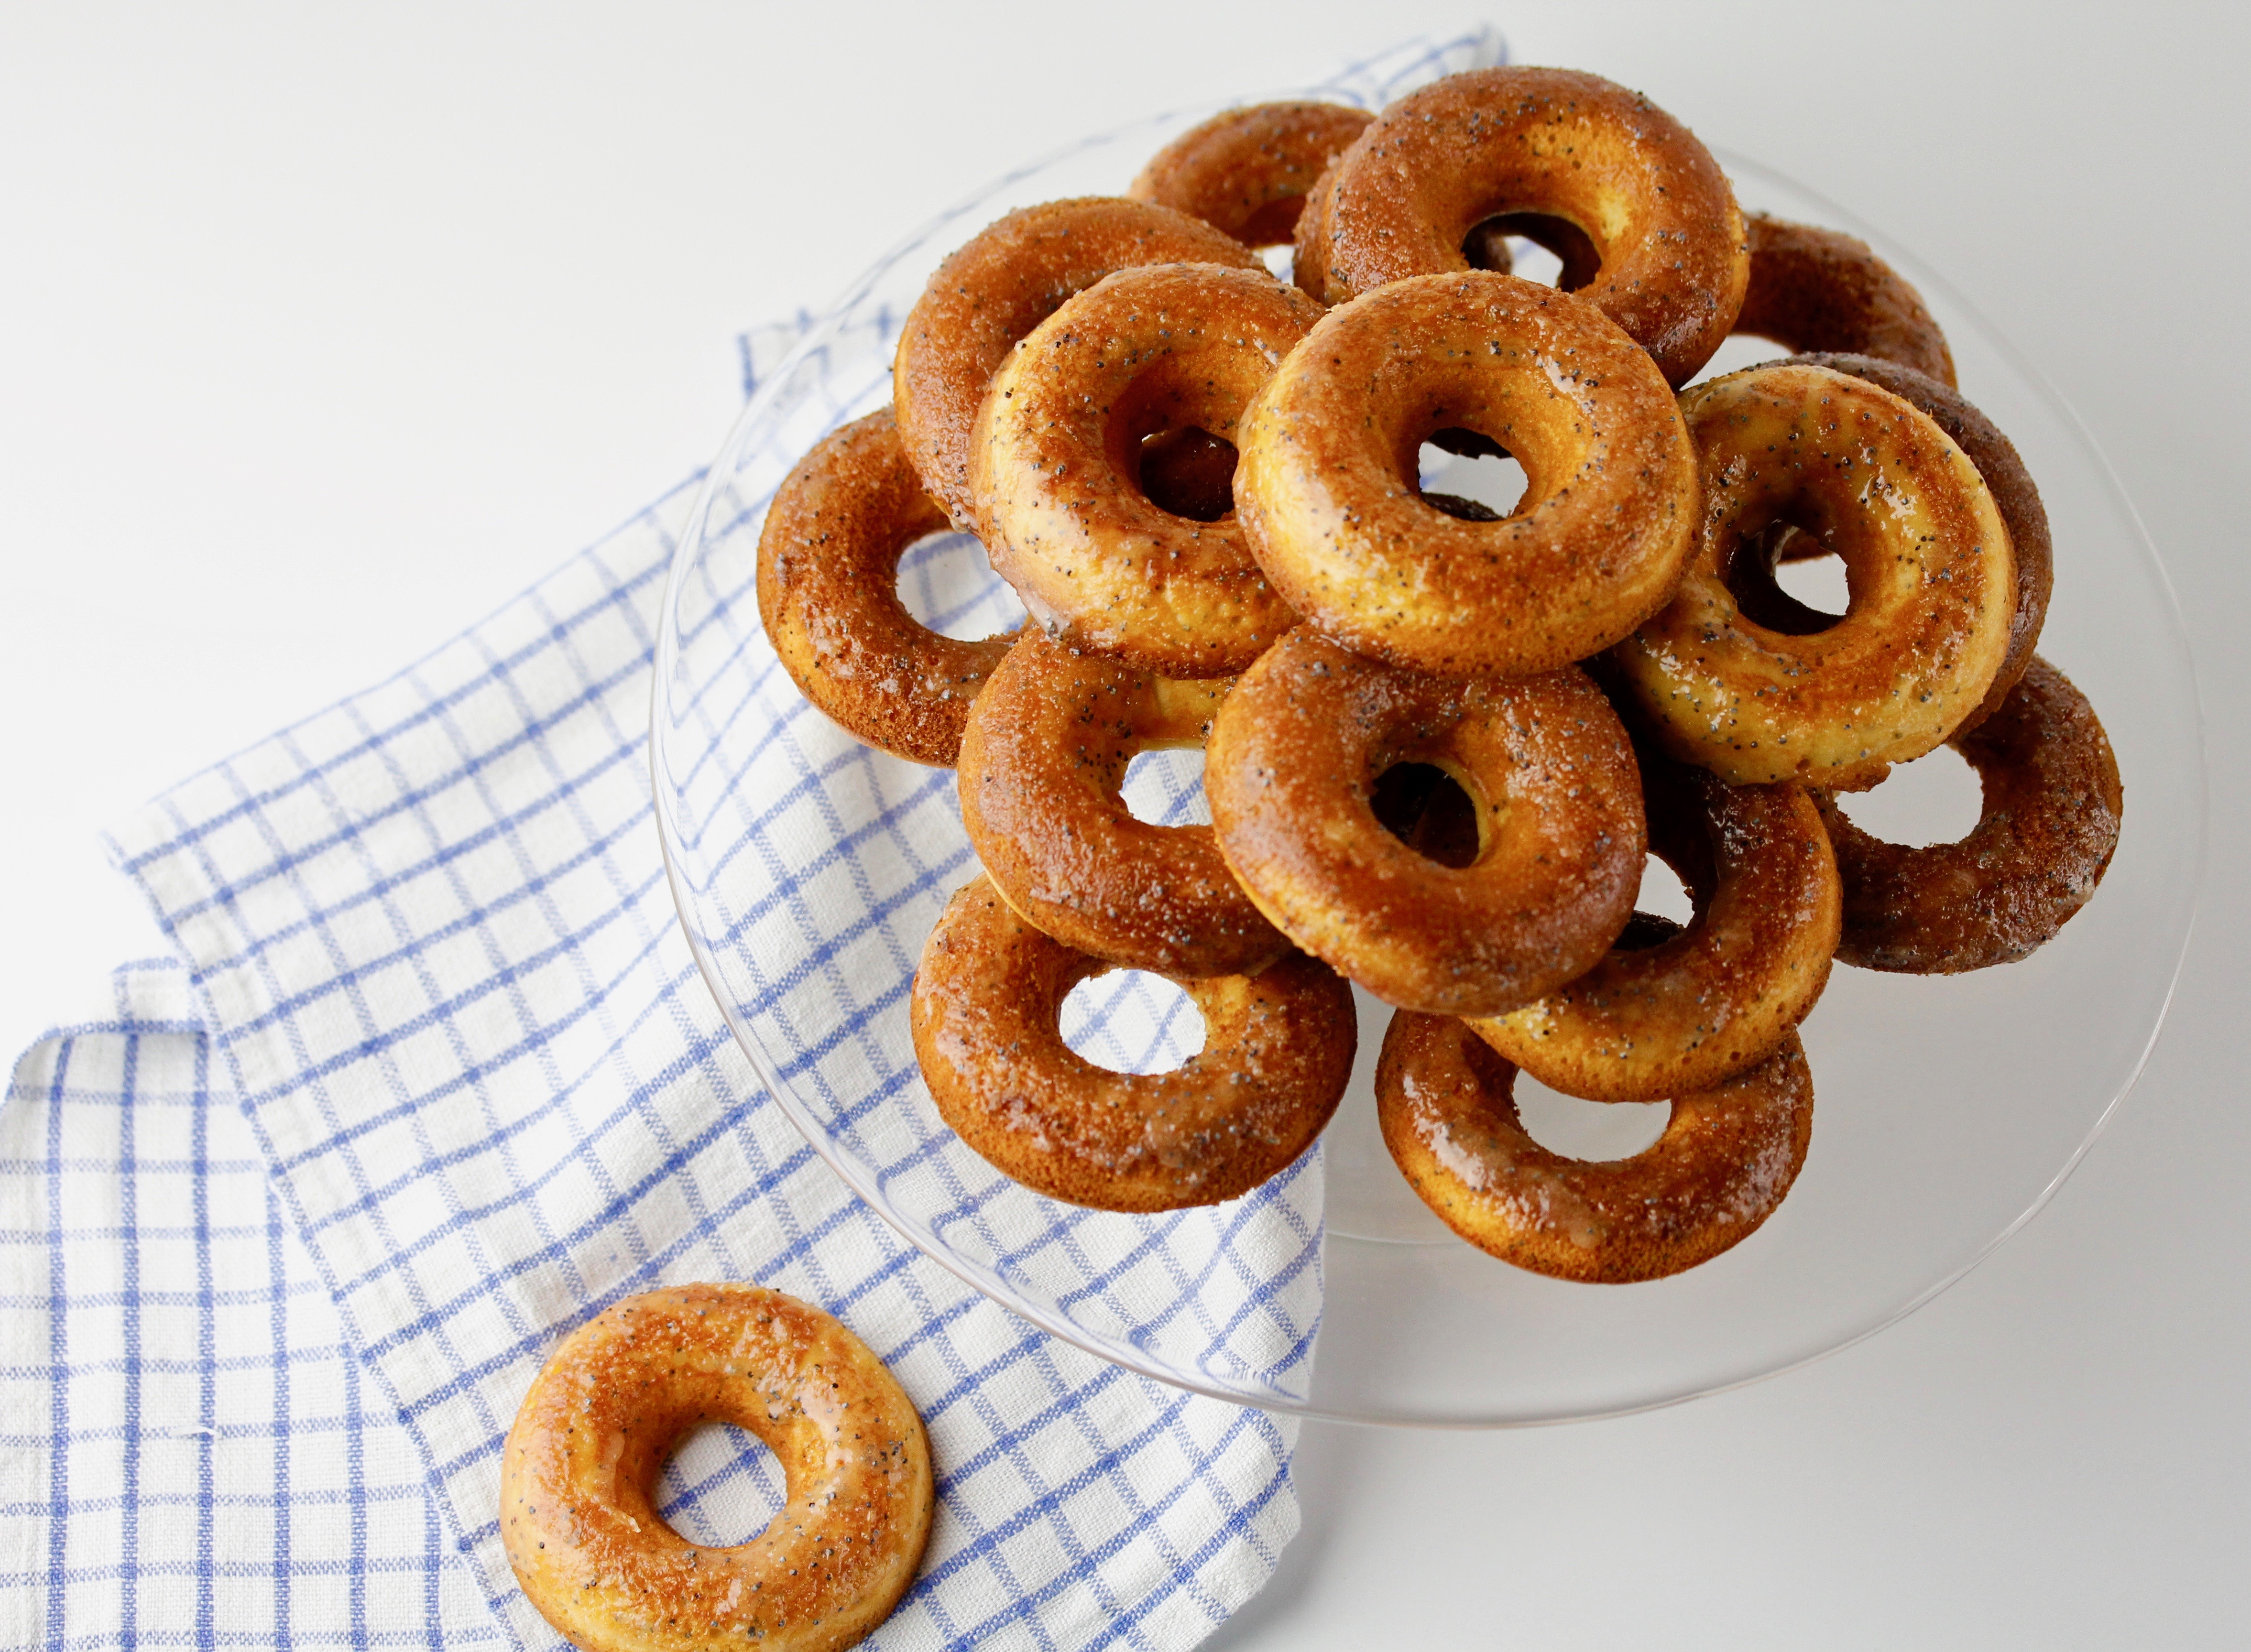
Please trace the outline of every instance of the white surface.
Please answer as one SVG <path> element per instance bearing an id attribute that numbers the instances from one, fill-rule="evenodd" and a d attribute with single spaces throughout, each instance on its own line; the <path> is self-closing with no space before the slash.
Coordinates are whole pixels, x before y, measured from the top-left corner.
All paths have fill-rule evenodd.
<path id="1" fill-rule="evenodd" d="M 1160 3 L 1099 12 L 855 7 L 9 9 L 0 15 L 0 676 L 10 805 L 0 881 L 0 1039 L 12 1049 L 154 937 L 91 846 L 94 828 L 170 780 L 374 678 L 457 631 L 710 455 L 735 405 L 734 330 L 828 295 L 930 212 L 1028 152 L 1151 107 L 1298 79 L 1465 8 L 1305 0 L 1284 12 Z M 2251 251 L 2240 200 L 2251 138 L 2239 86 L 2251 29 L 2219 7 L 1981 11 L 1952 3 L 1799 9 L 1517 3 L 1495 11 L 1520 60 L 1570 63 L 1642 87 L 1712 142 L 1769 157 L 1924 253 L 2048 371 L 2113 458 L 2172 570 L 2200 656 L 2213 761 L 2214 871 L 2173 1026 L 2110 1132 L 2047 1212 L 1965 1282 L 1900 1327 L 1825 1365 L 1738 1393 L 1629 1421 L 1494 1436 L 1428 1436 L 1308 1427 L 1300 1455 L 1307 1522 L 1271 1587 L 1211 1644 L 1259 1649 L 1429 1642 L 1543 1648 L 2222 1645 L 2251 1628 L 2251 1436 L 2241 1375 L 2251 1353 L 2251 1218 L 2238 1190 L 2251 1138 L 2238 1072 L 2251 784 L 2238 384 L 2251 363 L 2239 288 Z"/>

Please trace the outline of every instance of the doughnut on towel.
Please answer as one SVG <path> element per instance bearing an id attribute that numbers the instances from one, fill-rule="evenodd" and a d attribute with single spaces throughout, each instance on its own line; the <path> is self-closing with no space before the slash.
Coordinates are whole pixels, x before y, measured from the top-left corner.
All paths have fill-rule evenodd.
<path id="1" fill-rule="evenodd" d="M 504 1446 L 501 1519 L 503 1540 L 520 1585 L 547 1621 L 588 1652 L 679 1652 L 720 1644 L 822 1652 L 853 1645 L 884 1620 L 914 1578 L 929 1534 L 934 1492 L 928 1444 L 917 1409 L 874 1352 L 830 1315 L 792 1297 L 751 1284 L 696 1284 L 654 1291 L 618 1303 L 568 1336 L 548 1361 L 522 1405 Z M 731 1423 L 757 1435 L 777 1455 L 787 1480 L 786 1503 L 764 1531 L 742 1545 L 715 1548 L 687 1542 L 656 1514 L 653 1494 L 668 1457 L 686 1435 L 707 1420 Z"/>

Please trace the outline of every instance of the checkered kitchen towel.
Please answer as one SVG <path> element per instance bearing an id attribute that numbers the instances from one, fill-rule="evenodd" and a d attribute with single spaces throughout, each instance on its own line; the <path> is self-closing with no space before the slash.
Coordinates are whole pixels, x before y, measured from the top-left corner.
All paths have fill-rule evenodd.
<path id="1" fill-rule="evenodd" d="M 1136 1379 L 1028 1327 L 906 1246 L 841 1185 L 759 1089 L 692 967 L 671 909 L 650 816 L 642 748 L 655 612 L 690 482 L 425 662 L 184 785 L 117 830 L 114 854 L 147 892 L 180 957 L 120 971 L 112 1012 L 47 1038 L 21 1060 L 0 1129 L 0 1647 L 156 1644 L 556 1644 L 514 1586 L 496 1533 L 499 1447 L 518 1397 L 561 1334 L 619 1296 L 668 1281 L 751 1277 L 823 1304 L 853 1326 L 897 1372 L 930 1423 L 942 1500 L 925 1574 L 876 1641 L 883 1646 L 1188 1647 L 1257 1589 L 1296 1526 L 1289 1423 Z M 1306 1358 L 1318 1309 L 1319 1176 L 1306 1170 L 1229 1236 L 1236 1254 L 1292 1289 L 1269 1293 L 1277 1369 Z M 780 1500 L 771 1457 L 730 1428 L 693 1439 L 668 1469 L 666 1517 L 703 1542 L 752 1531 Z M 1498 39 L 1483 33 L 1388 52 L 1340 76 L 1335 90 L 1374 104 L 1437 74 L 1499 58 Z"/>

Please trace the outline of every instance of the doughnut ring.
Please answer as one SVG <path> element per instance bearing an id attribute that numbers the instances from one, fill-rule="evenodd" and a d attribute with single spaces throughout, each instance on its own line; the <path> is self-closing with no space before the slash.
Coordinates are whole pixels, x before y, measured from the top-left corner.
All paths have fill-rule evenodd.
<path id="1" fill-rule="evenodd" d="M 922 1074 L 941 1115 L 970 1147 L 1011 1179 L 1048 1197 L 1098 1209 L 1148 1213 L 1220 1203 L 1246 1192 L 1286 1168 L 1311 1144 L 1334 1111 L 1350 1075 L 1357 1035 L 1349 986 L 1318 963 L 1293 951 L 1257 974 L 1179 980 L 1206 1023 L 1204 1049 L 1171 1073 L 1126 1075 L 1098 1068 L 1068 1048 L 1057 1026 L 1062 1004 L 1073 986 L 1107 967 L 1026 924 L 982 876 L 955 894 L 925 946 L 912 989 L 912 1035 Z"/>
<path id="2" fill-rule="evenodd" d="M 1292 238 L 1292 280 L 1311 296 L 1326 302 L 1328 290 L 1328 204 L 1343 151 L 1337 152 L 1306 190 Z M 1508 237 L 1523 232 L 1546 245 L 1555 244 L 1557 233 L 1585 240 L 1563 219 L 1522 214 L 1487 218 L 1471 230 L 1462 246 L 1469 267 L 1502 273 L 1511 273 L 1513 266 Z M 1586 265 L 1586 248 L 1567 245 L 1558 257 L 1576 252 L 1579 265 Z M 1592 268 L 1575 266 L 1565 273 L 1591 278 Z M 1568 289 L 1586 284 L 1583 280 L 1557 282 Z"/>
<path id="3" fill-rule="evenodd" d="M 506 1438 L 501 1510 L 503 1545 L 524 1593 L 557 1631 L 590 1652 L 668 1652 L 721 1641 L 799 1652 L 849 1647 L 884 1621 L 915 1576 L 930 1530 L 934 1491 L 927 1438 L 913 1404 L 868 1346 L 830 1315 L 787 1296 L 751 1284 L 696 1284 L 654 1291 L 617 1303 L 565 1338 L 534 1382 Z M 757 1435 L 779 1456 L 786 1478 L 786 1503 L 763 1532 L 742 1545 L 715 1548 L 689 1543 L 663 1522 L 654 1503 L 657 1480 L 675 1447 L 705 1420 L 728 1421 Z"/>
<path id="4" fill-rule="evenodd" d="M 943 768 L 954 764 L 969 707 L 989 674 L 1010 651 L 1013 635 L 968 642 L 947 638 L 916 622 L 896 595 L 898 561 L 912 543 L 948 525 L 905 458 L 890 409 L 841 427 L 815 446 L 777 491 L 762 530 L 756 566 L 759 610 L 768 636 L 785 669 L 810 702 L 858 739 L 911 760 Z"/>
<path id="5" fill-rule="evenodd" d="M 1844 923 L 1838 957 L 1850 964 L 1896 972 L 1953 973 L 2021 959 L 2047 941 L 2090 899 L 2112 856 L 2122 825 L 2123 793 L 2114 754 L 2092 707 L 2065 675 L 2038 656 L 1996 715 L 1950 742 L 1981 777 L 1984 798 L 1979 823 L 1957 842 L 1909 848 L 1882 842 L 1858 828 L 1826 798 L 1816 798 L 1835 849 L 1844 891 Z"/>
<path id="6" fill-rule="evenodd" d="M 1167 676 L 1205 679 L 1242 670 L 1297 619 L 1244 547 L 1242 529 L 1229 514 L 1207 522 L 1166 508 L 1145 488 L 1140 460 L 1148 438 L 1194 430 L 1229 443 L 1245 408 L 1320 315 L 1318 305 L 1263 271 L 1175 263 L 1125 269 L 1076 294 L 1032 331 L 997 371 L 974 429 L 971 476 L 980 531 L 996 569 L 1048 632 Z"/>
<path id="7" fill-rule="evenodd" d="M 1585 285 L 1600 262 L 1591 254 L 1591 244 L 1564 219 L 1520 213 L 1485 219 L 1471 230 L 1462 246 L 1469 267 L 1508 274 L 1514 266 L 1508 237 L 1522 232 L 1556 251 L 1568 265 L 1557 284 L 1569 291 Z M 1320 172 L 1306 192 L 1293 236 L 1292 278 L 1301 289 L 1324 302 L 1328 290 L 1328 247 L 1327 209 L 1342 150 Z"/>
<path id="8" fill-rule="evenodd" d="M 1797 785 L 1733 788 L 1703 771 L 1652 759 L 1641 766 L 1652 852 L 1671 866 L 1691 892 L 1696 912 L 1687 930 L 1638 912 L 1617 946 L 1588 973 L 1530 1006 L 1470 1024 L 1489 1045 L 1542 1082 L 1566 1094 L 1603 1102 L 1652 1102 L 1709 1089 L 1767 1058 L 1796 1029 L 1825 986 L 1839 931 L 1841 897 L 1835 861 L 1813 800 Z"/>
<path id="9" fill-rule="evenodd" d="M 1156 154 L 1129 186 L 1127 195 L 1184 211 L 1252 248 L 1291 242 L 1311 184 L 1374 118 L 1366 109 L 1317 101 L 1285 101 L 1230 109 L 1190 129 Z"/>
<path id="10" fill-rule="evenodd" d="M 1470 272 L 1400 280 L 1324 315 L 1245 414 L 1235 497 L 1247 543 L 1281 596 L 1314 626 L 1354 650 L 1408 669 L 1451 675 L 1528 674 L 1568 666 L 1625 637 L 1670 599 L 1693 543 L 1697 495 L 1695 457 L 1673 394 L 1645 354 L 1581 299 L 1506 274 Z M 1500 521 L 1458 520 L 1423 498 L 1416 480 L 1418 446 L 1438 432 L 1466 432 L 1521 462 L 1527 485 L 1513 515 Z"/>
<path id="11" fill-rule="evenodd" d="M 1301 627 L 1244 674 L 1219 710 L 1208 750 L 1205 781 L 1220 851 L 1253 901 L 1292 942 L 1393 1005 L 1447 1014 L 1494 1015 L 1544 995 L 1596 965 L 1630 917 L 1644 865 L 1645 837 L 1633 753 L 1624 729 L 1601 692 L 1575 667 L 1527 678 L 1455 681 L 1403 672 L 1360 657 Z M 1381 777 L 1405 762 L 1438 766 L 1468 793 L 1477 818 L 1475 857 L 1458 867 L 1426 857 L 1381 824 L 1370 800 Z"/>
<path id="12" fill-rule="evenodd" d="M 942 261 L 906 318 L 894 363 L 894 405 L 908 459 L 953 524 L 966 532 L 974 527 L 970 469 L 972 429 L 993 375 L 1015 345 L 1070 297 L 1120 268 L 1150 263 L 1205 262 L 1264 270 L 1255 252 L 1207 225 L 1164 206 L 1113 197 L 1082 197 L 1023 208 L 1000 218 Z"/>
<path id="13" fill-rule="evenodd" d="M 1307 190 L 1293 232 L 1292 279 L 1299 287 L 1324 306 L 1327 303 L 1329 236 L 1327 212 L 1343 152 L 1340 151 L 1319 172 Z M 1507 265 L 1499 266 L 1505 273 Z"/>
<path id="14" fill-rule="evenodd" d="M 988 878 L 1017 914 L 1066 946 L 1114 965 L 1182 978 L 1251 973 L 1276 960 L 1289 946 L 1242 891 L 1219 854 L 1208 825 L 1156 826 L 1133 817 L 1118 791 L 1134 753 L 1160 747 L 1202 745 L 1229 682 L 1167 681 L 1034 635 L 1011 653 L 975 704 L 964 743 L 959 784 L 964 826 Z"/>
<path id="15" fill-rule="evenodd" d="M 1665 1277 L 1705 1262 L 1749 1236 L 1781 1203 L 1803 1165 L 1810 1143 L 1814 1094 L 1802 1047 L 1794 1032 L 1764 1062 L 1715 1088 L 1674 1098 L 1666 1131 L 1643 1153 L 1614 1162 L 1572 1160 L 1541 1147 L 1523 1130 L 1512 1092 L 1517 1069 L 1458 1020 L 1400 1012 L 1389 1026 L 1375 1077 L 1379 1124 L 1388 1148 L 1415 1191 L 1456 1234 L 1494 1256 L 1535 1273 L 1582 1282 L 1624 1283 Z"/>
<path id="16" fill-rule="evenodd" d="M 1754 213 L 1746 216 L 1749 250 L 1749 283 L 1732 330 L 1775 341 L 1793 351 L 1850 353 L 1902 365 L 1953 389 L 1957 381 L 1946 338 L 1915 288 L 1859 239 L 1842 233 Z"/>
<path id="17" fill-rule="evenodd" d="M 1650 353 L 1671 385 L 1686 384 L 1733 328 L 1748 280 L 1749 257 L 1743 223 L 1727 178 L 1711 156 L 1687 128 L 1641 96 L 1594 75 L 1555 69 L 1504 66 L 1449 76 L 1391 104 L 1340 156 L 1313 227 L 1327 237 L 1326 252 L 1313 260 L 1325 301 L 1335 305 L 1407 277 L 1470 268 L 1465 241 L 1488 218 L 1510 218 L 1512 232 L 1548 243 L 1563 255 L 1567 279 L 1585 277 L 1580 294 Z M 1562 225 L 1542 231 L 1538 218 Z"/>
<path id="18" fill-rule="evenodd" d="M 1825 368 L 1870 382 L 1912 404 L 1936 422 L 1973 463 L 1993 499 L 2009 537 L 2016 573 L 2016 598 L 2007 652 L 1986 695 L 1959 727 L 1965 731 L 1995 713 L 2031 664 L 2053 588 L 2053 553 L 2049 522 L 2036 484 L 2010 439 L 1956 391 L 1908 367 L 1861 355 L 1825 354 L 1792 358 L 1800 363 Z"/>
<path id="19" fill-rule="evenodd" d="M 1794 778 L 1830 790 L 1861 789 L 1943 741 L 1981 702 L 2008 649 L 2017 580 L 2007 529 L 1977 469 L 1933 419 L 1888 391 L 1820 367 L 1783 363 L 1753 369 L 1697 385 L 1680 397 L 1701 471 L 1703 508 L 1694 550 L 1673 600 L 1613 653 L 1616 662 L 1664 750 L 1739 785 Z M 1754 547 L 1770 557 L 1776 522 L 1812 533 L 1844 560 L 1852 598 L 1846 613 L 1814 634 L 1793 635 L 1763 624 L 1741 607 L 1729 583 Z"/>

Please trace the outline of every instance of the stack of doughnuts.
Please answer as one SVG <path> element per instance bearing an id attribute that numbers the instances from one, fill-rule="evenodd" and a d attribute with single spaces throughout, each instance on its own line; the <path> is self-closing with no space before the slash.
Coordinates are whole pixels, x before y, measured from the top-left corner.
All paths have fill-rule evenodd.
<path id="1" fill-rule="evenodd" d="M 2010 442 L 1960 394 L 1947 342 L 1912 287 L 1851 237 L 1740 212 L 1727 177 L 1693 135 L 1643 97 L 1587 73 L 1513 66 L 1451 76 L 1375 113 L 1306 102 L 1231 110 L 1170 144 L 1119 197 L 1055 202 L 1005 216 L 944 261 L 904 326 L 890 410 L 838 431 L 811 452 L 775 497 L 759 550 L 760 611 L 780 659 L 808 698 L 861 739 L 915 761 L 957 767 L 963 818 L 984 874 L 954 896 L 926 944 L 911 999 L 917 1056 L 938 1109 L 973 1149 L 1028 1187 L 1084 1206 L 1143 1213 L 1233 1199 L 1290 1165 L 1335 1111 L 1354 1056 L 1349 981 L 1396 1007 L 1376 1073 L 1379 1123 L 1408 1182 L 1457 1234 L 1506 1261 L 1560 1278 L 1615 1283 L 1678 1273 L 1736 1245 L 1778 1206 L 1806 1157 L 1814 1092 L 1798 1031 L 1838 959 L 1874 970 L 1952 972 L 2024 957 L 2088 900 L 2117 840 L 2116 764 L 2086 699 L 2034 652 L 2053 577 L 2040 494 Z M 1206 1019 L 1204 1049 L 1170 1074 L 1109 1073 L 1070 1051 L 1057 1027 L 1070 988 L 1108 969 L 1151 971 L 1181 985 Z M 945 524 L 975 534 L 1032 619 L 1022 632 L 965 644 L 923 630 L 892 591 L 904 549 Z M 1984 819 L 1961 843 L 1902 849 L 1859 831 L 1834 801 L 1949 743 L 1984 779 Z M 1672 1105 L 1659 1141 L 1625 1160 L 1575 1161 L 1532 1140 L 1511 1096 L 1519 1068 L 1569 1096 Z M 1159 826 L 1133 818 L 1119 791 L 1136 752 L 1201 744 L 1211 826 Z M 1506 512 L 1422 487 L 1423 449 L 1514 459 L 1525 492 Z M 1846 613 L 1811 610 L 1776 581 L 1782 563 L 1829 555 L 1846 567 Z M 1648 855 L 1676 871 L 1694 904 L 1685 927 L 1634 909 Z M 1766 337 L 1798 355 L 1698 383 L 1731 333 Z M 1527 242 L 1556 257 L 1553 286 L 1511 273 Z M 1271 275 L 1258 249 L 1286 249 L 1291 280 Z"/>

